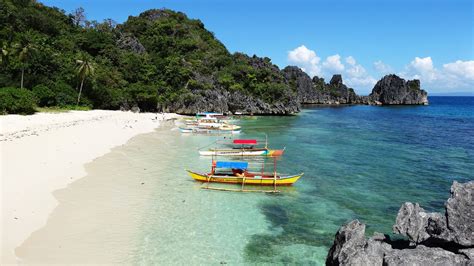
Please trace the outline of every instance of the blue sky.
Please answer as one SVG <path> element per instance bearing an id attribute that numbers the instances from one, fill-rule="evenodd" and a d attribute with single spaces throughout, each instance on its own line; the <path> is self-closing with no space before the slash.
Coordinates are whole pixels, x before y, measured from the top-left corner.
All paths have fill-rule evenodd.
<path id="1" fill-rule="evenodd" d="M 46 5 L 59 7 L 69 12 L 80 6 L 84 8 L 88 19 L 102 20 L 109 17 L 118 22 L 124 22 L 129 15 L 136 15 L 147 9 L 164 7 L 184 12 L 190 17 L 200 19 L 226 46 L 232 52 L 238 51 L 253 55 L 270 57 L 274 63 L 281 67 L 291 64 L 301 66 L 308 74 L 322 76 L 328 79 L 334 73 L 342 73 L 346 82 L 362 94 L 368 93 L 376 81 L 386 73 L 395 73 L 407 78 L 419 78 L 422 82 L 422 86 L 430 92 L 445 92 L 474 91 L 474 50 L 473 46 L 474 26 L 473 2 L 466 0 L 411 0 L 394 1 L 390 0 L 336 1 L 332 0 L 314 1 L 246 0 L 242 1 L 226 0 L 182 0 L 162 1 L 140 0 L 67 0 L 42 0 Z"/>

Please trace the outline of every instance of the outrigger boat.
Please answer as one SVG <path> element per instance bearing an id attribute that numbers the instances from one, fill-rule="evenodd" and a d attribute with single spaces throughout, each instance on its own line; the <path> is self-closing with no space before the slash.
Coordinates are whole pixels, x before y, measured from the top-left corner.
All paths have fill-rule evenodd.
<path id="1" fill-rule="evenodd" d="M 189 121 L 185 122 L 185 127 L 180 127 L 180 131 L 183 133 L 203 133 L 220 134 L 225 133 L 236 134 L 240 133 L 240 126 L 229 124 L 225 122 L 222 122 L 213 117 L 208 118 L 197 120 Z"/>
<path id="2" fill-rule="evenodd" d="M 277 150 L 273 150 L 268 148 L 268 143 L 266 140 L 263 147 L 254 147 L 259 145 L 256 139 L 234 139 L 232 142 L 233 147 L 229 148 L 213 148 L 206 150 L 200 150 L 199 154 L 203 156 L 281 156 L 285 149 Z"/>
<path id="3" fill-rule="evenodd" d="M 260 171 L 262 172 L 252 172 L 248 171 L 248 162 L 244 162 L 212 161 L 211 173 L 198 173 L 190 170 L 186 170 L 193 179 L 207 184 L 207 186 L 202 186 L 203 189 L 208 189 L 229 191 L 248 192 L 279 192 L 276 186 L 289 186 L 294 184 L 303 174 L 303 173 L 295 175 L 283 175 L 276 172 L 276 159 L 274 159 L 274 171 L 271 173 Z M 234 189 L 214 187 L 209 187 L 209 183 L 243 184 L 242 185 L 241 189 Z M 273 186 L 274 190 L 249 190 L 244 188 L 245 185 Z"/>
<path id="4" fill-rule="evenodd" d="M 220 129 L 222 128 L 202 127 L 179 127 L 180 132 L 183 133 L 189 133 L 208 134 L 240 134 L 240 126 L 239 128 L 235 130 L 226 128 Z"/>

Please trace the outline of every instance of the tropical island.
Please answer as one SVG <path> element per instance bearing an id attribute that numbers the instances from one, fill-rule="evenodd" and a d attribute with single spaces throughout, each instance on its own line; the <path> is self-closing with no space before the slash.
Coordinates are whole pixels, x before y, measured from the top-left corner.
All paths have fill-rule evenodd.
<path id="1" fill-rule="evenodd" d="M 421 89 L 419 81 L 406 81 L 395 75 L 386 76 L 378 82 L 369 96 L 358 96 L 353 89 L 344 85 L 340 75 L 335 75 L 329 83 L 316 76 L 312 78 L 297 67 L 290 66 L 281 70 L 266 57 L 262 58 L 241 53 L 231 54 L 198 19 L 190 19 L 183 13 L 165 9 L 155 9 L 146 11 L 137 16 L 131 16 L 121 25 L 110 19 L 100 22 L 86 20 L 84 10 L 80 8 L 71 14 L 54 7 L 49 7 L 35 1 L 7 1 L 2 2 L 2 15 L 0 21 L 1 56 L 0 73 L 0 112 L 5 113 L 33 113 L 36 106 L 42 107 L 91 108 L 97 109 L 126 110 L 136 107 L 143 111 L 156 111 L 192 114 L 203 111 L 210 111 L 249 114 L 268 114 L 281 115 L 298 113 L 303 104 L 428 104 L 427 93 Z"/>
<path id="2" fill-rule="evenodd" d="M 394 1 L 381 9 L 369 3 L 347 1 L 328 12 L 334 1 L 310 2 L 304 22 L 316 26 L 327 21 L 323 13 L 346 12 L 339 17 L 348 31 L 375 35 L 380 32 L 377 22 L 391 30 L 402 30 L 416 35 L 391 35 L 375 44 L 390 51 L 366 51 L 375 47 L 363 37 L 363 52 L 350 42 L 335 23 L 329 40 L 318 30 L 291 20 L 286 30 L 269 23 L 254 32 L 276 28 L 278 33 L 264 37 L 266 44 L 251 43 L 247 51 L 238 38 L 229 40 L 222 33 L 230 26 L 211 24 L 216 16 L 221 23 L 241 2 L 208 7 L 204 13 L 196 12 L 194 0 L 181 9 L 182 1 L 169 3 L 168 8 L 157 9 L 145 2 L 125 1 L 115 10 L 102 1 L 89 2 L 95 13 L 105 7 L 118 21 L 87 18 L 85 10 L 67 2 L 55 2 L 62 8 L 48 6 L 48 0 L 4 0 L 0 2 L 0 140 L 1 211 L 0 264 L 183 264 L 372 265 L 427 264 L 471 265 L 474 258 L 473 207 L 474 184 L 473 97 L 432 97 L 437 89 L 447 93 L 466 90 L 474 79 L 474 61 L 455 49 L 447 52 L 429 43 L 417 46 L 419 30 L 430 31 L 439 19 L 434 9 L 454 8 L 457 20 L 442 20 L 447 25 L 462 20 L 464 4 L 433 3 L 433 10 L 426 12 L 426 3 L 410 2 L 410 9 Z M 324 53 L 341 53 L 364 57 L 358 64 L 352 56 L 346 56 L 341 69 L 323 67 L 331 57 L 340 63 L 340 54 L 335 54 L 320 63 L 314 50 L 307 50 L 311 56 L 302 62 L 289 60 L 292 52 L 287 50 L 295 42 L 311 45 L 320 40 L 306 39 L 308 28 L 323 41 Z M 253 53 L 281 36 L 292 40 L 288 46 L 271 47 L 276 53 L 264 58 Z M 269 5 L 255 2 L 252 12 L 259 13 L 242 29 L 249 31 Z M 273 3 L 280 11 L 300 15 L 305 12 L 286 3 Z M 362 16 L 373 25 L 362 28 L 347 24 Z M 393 58 L 419 55 L 408 66 Z M 390 24 L 400 18 L 400 12 L 407 15 L 404 26 Z M 373 62 L 377 79 L 362 67 Z M 438 36 L 461 43 L 451 31 Z M 445 56 L 443 65 L 433 65 L 431 58 Z M 291 35 L 297 26 L 306 30 L 298 37 Z M 269 11 L 271 23 L 282 14 Z M 431 22 L 417 28 L 420 16 Z M 321 72 L 307 69 L 312 60 Z M 286 51 L 288 56 L 284 64 L 277 58 Z M 237 13 L 236 24 L 247 22 Z M 386 70 L 377 71 L 376 62 Z"/>

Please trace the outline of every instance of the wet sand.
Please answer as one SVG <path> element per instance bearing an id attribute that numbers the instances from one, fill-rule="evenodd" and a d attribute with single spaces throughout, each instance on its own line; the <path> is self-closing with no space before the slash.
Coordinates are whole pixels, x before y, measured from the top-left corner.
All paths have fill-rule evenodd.
<path id="1" fill-rule="evenodd" d="M 53 194 L 60 203 L 49 218 L 46 226 L 35 232 L 15 251 L 22 263 L 80 263 L 118 264 L 116 263 L 141 264 L 159 263 L 163 264 L 240 263 L 245 262 L 244 249 L 251 235 L 267 232 L 268 224 L 256 205 L 266 195 L 252 194 L 211 192 L 200 189 L 200 183 L 194 182 L 183 169 L 189 167 L 203 171 L 209 167 L 209 159 L 199 157 L 195 148 L 210 140 L 206 137 L 181 135 L 172 124 L 165 124 L 154 132 L 138 136 L 132 139 L 125 145 L 115 148 L 109 153 L 86 165 L 87 176 L 71 184 L 68 188 L 57 191 Z"/>

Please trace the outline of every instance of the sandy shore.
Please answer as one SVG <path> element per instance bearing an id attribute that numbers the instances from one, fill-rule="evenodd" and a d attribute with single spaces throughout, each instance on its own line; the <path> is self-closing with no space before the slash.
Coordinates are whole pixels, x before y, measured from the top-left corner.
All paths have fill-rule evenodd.
<path id="1" fill-rule="evenodd" d="M 65 187 L 85 175 L 84 164 L 89 162 L 109 152 L 111 148 L 124 144 L 135 135 L 150 132 L 159 126 L 159 120 L 174 118 L 176 114 L 153 114 L 149 113 L 137 114 L 129 112 L 93 110 L 95 111 L 74 111 L 66 113 L 41 113 L 30 116 L 20 116 L 16 115 L 0 116 L 0 151 L 1 195 L 1 264 L 18 263 L 18 259 L 15 255 L 15 250 L 31 233 L 45 225 L 49 215 L 57 205 L 57 201 L 51 192 Z"/>

